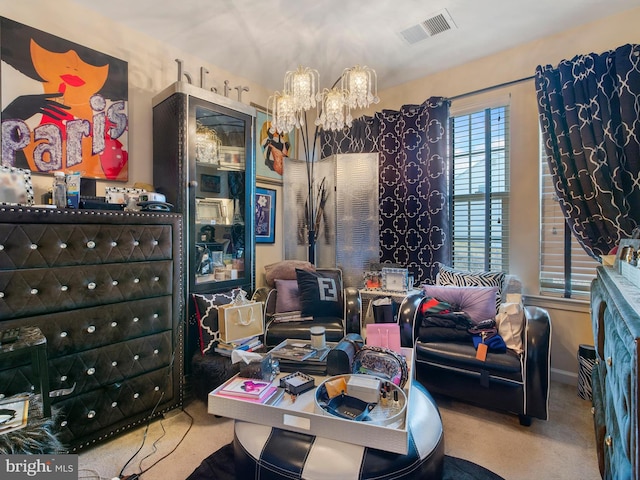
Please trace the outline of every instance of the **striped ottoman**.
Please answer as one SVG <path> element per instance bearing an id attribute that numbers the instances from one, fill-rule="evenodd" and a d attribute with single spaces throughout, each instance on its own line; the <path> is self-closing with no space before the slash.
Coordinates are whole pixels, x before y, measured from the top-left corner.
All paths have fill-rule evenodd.
<path id="1" fill-rule="evenodd" d="M 444 459 L 444 441 L 441 418 L 433 399 L 421 385 L 414 381 L 409 408 L 409 452 L 404 455 L 261 425 L 239 421 L 235 421 L 234 444 L 236 478 L 269 480 L 282 479 L 329 480 L 390 479 L 441 479 Z"/>

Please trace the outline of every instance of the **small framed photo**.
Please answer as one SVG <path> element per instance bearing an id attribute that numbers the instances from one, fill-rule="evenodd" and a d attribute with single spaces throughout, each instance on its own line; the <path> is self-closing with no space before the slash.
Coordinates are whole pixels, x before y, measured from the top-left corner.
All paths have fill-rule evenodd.
<path id="1" fill-rule="evenodd" d="M 380 290 L 382 287 L 382 271 L 366 271 L 364 274 L 364 288 L 368 290 Z"/>
<path id="2" fill-rule="evenodd" d="M 382 268 L 382 289 L 391 292 L 407 292 L 409 287 L 408 282 L 408 269 L 398 268 Z"/>
<path id="3" fill-rule="evenodd" d="M 275 221 L 276 199 L 276 190 L 257 187 L 255 195 L 255 233 L 256 243 L 275 243 Z"/>
<path id="4" fill-rule="evenodd" d="M 217 193 L 221 193 L 221 178 L 219 175 L 215 175 L 201 174 L 200 179 L 200 187 L 202 192 Z"/>

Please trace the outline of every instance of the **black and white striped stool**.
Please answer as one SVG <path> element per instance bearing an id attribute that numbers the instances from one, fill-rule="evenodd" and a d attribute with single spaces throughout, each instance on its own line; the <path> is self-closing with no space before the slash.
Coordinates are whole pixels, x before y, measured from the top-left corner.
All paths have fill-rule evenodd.
<path id="1" fill-rule="evenodd" d="M 403 479 L 441 479 L 444 459 L 444 439 L 440 414 L 431 396 L 418 382 L 413 383 L 409 408 L 409 449 L 406 455 L 388 452 L 329 439 L 241 421 L 235 421 L 234 442 L 236 478 L 268 480 L 283 479 L 326 480 Z"/>

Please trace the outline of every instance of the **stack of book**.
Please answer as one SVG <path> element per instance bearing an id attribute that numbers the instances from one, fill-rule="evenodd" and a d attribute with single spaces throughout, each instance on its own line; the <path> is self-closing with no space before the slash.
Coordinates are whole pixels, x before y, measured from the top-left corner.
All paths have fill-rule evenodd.
<path id="1" fill-rule="evenodd" d="M 255 351 L 262 348 L 263 344 L 258 335 L 234 341 L 229 343 L 220 341 L 214 348 L 215 352 L 221 355 L 230 357 L 233 350 Z"/>
<path id="2" fill-rule="evenodd" d="M 249 401 L 257 403 L 270 403 L 278 400 L 277 396 L 282 394 L 283 389 L 279 388 L 277 384 L 273 381 L 267 381 L 258 379 L 235 376 L 226 382 L 215 394 L 220 396 Z"/>
<path id="3" fill-rule="evenodd" d="M 299 340 L 287 339 L 270 351 L 271 356 L 279 360 L 280 370 L 284 372 L 291 372 L 300 371 L 312 375 L 321 375 L 326 374 L 326 358 L 330 350 L 335 344 L 331 343 L 327 344 L 326 348 L 320 349 L 313 348 L 310 342 Z"/>
<path id="4" fill-rule="evenodd" d="M 289 312 L 275 313 L 271 315 L 272 320 L 276 323 L 290 322 L 297 321 L 308 321 L 313 320 L 313 316 L 303 316 L 301 311 L 291 311 Z"/>

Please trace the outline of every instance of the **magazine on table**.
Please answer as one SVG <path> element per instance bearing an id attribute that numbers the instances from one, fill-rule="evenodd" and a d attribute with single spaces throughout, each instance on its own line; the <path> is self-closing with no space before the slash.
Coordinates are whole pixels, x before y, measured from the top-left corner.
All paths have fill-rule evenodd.
<path id="1" fill-rule="evenodd" d="M 305 342 L 304 340 L 298 341 L 289 340 L 285 343 L 280 344 L 272 350 L 270 352 L 272 356 L 281 359 L 297 361 L 303 361 L 317 355 L 318 351 L 312 347 L 310 342 Z"/>
<path id="2" fill-rule="evenodd" d="M 22 428 L 27 425 L 28 418 L 29 394 L 21 394 L 0 400 L 0 434 L 8 433 Z"/>

